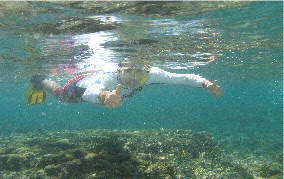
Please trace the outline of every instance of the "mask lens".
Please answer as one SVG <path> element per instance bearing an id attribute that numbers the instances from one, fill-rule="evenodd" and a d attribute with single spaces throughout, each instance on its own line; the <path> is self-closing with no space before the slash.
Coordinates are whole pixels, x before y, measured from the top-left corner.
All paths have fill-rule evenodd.
<path id="1" fill-rule="evenodd" d="M 141 80 L 143 80 L 143 79 L 147 73 L 144 69 L 132 67 L 130 68 L 126 67 L 122 67 L 119 71 L 120 78 L 122 83 L 128 86 L 128 85 L 133 86 L 133 85 L 137 85 L 141 84 Z"/>
<path id="2" fill-rule="evenodd" d="M 132 76 L 132 69 L 123 69 L 122 73 L 124 77 L 128 78 Z"/>

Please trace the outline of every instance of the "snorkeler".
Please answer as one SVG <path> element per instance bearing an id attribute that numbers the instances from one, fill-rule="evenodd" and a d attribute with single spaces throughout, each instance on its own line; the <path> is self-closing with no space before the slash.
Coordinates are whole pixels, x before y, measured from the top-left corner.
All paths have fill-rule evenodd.
<path id="1" fill-rule="evenodd" d="M 144 88 L 152 84 L 177 84 L 208 89 L 211 93 L 217 97 L 221 97 L 223 91 L 216 80 L 213 83 L 198 75 L 192 74 L 177 74 L 168 72 L 156 67 L 150 68 L 146 65 L 141 66 L 130 63 L 120 63 L 117 72 L 109 72 L 97 71 L 77 76 L 69 81 L 62 87 L 56 82 L 48 79 L 47 76 L 41 75 L 36 75 L 30 80 L 31 86 L 27 94 L 26 103 L 29 104 L 39 104 L 46 100 L 49 92 L 52 94 L 58 99 L 63 102 L 74 103 L 85 102 L 89 102 L 93 104 L 110 108 L 115 108 L 121 106 L 126 101 L 137 94 Z"/>

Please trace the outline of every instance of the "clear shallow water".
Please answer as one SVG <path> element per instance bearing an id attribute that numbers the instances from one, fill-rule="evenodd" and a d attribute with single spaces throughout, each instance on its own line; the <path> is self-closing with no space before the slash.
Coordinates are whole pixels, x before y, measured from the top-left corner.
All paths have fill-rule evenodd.
<path id="1" fill-rule="evenodd" d="M 281 139 L 282 135 L 282 90 L 282 66 L 283 62 L 282 45 L 282 2 L 255 2 L 233 7 L 218 8 L 206 10 L 200 8 L 200 12 L 184 15 L 177 14 L 165 16 L 117 12 L 106 14 L 92 13 L 83 9 L 55 4 L 34 2 L 39 9 L 29 10 L 16 6 L 14 15 L 10 16 L 11 11 L 2 6 L 0 23 L 1 21 L 0 78 L 1 87 L 0 100 L 1 115 L 0 123 L 1 133 L 10 135 L 14 133 L 24 133 L 32 131 L 48 131 L 94 129 L 154 129 L 158 128 L 204 130 L 213 133 L 215 137 L 232 136 L 244 136 L 250 138 L 255 138 L 265 134 Z M 117 109 L 109 109 L 97 107 L 90 104 L 67 104 L 61 103 L 51 96 L 45 103 L 35 106 L 29 106 L 24 103 L 30 77 L 37 73 L 51 74 L 56 79 L 63 83 L 76 72 L 82 72 L 94 69 L 114 70 L 117 64 L 126 57 L 151 64 L 172 72 L 183 73 L 194 73 L 199 74 L 210 80 L 217 79 L 224 90 L 224 94 L 220 100 L 216 98 L 203 89 L 197 89 L 180 86 L 150 86 L 130 101 Z M 91 33 L 84 28 L 75 31 L 71 24 L 75 21 L 86 17 L 90 21 L 97 21 L 108 30 L 100 29 L 96 25 Z M 56 26 L 58 31 L 50 25 L 44 27 L 45 23 L 55 24 L 60 23 L 68 26 Z M 207 64 L 209 56 L 214 56 L 217 61 Z"/>
<path id="2" fill-rule="evenodd" d="M 93 2 L 89 4 L 84 2 L 0 2 L 0 82 L 1 86 L 0 99 L 0 178 L 29 177 L 54 175 L 51 169 L 69 170 L 72 163 L 79 166 L 83 164 L 67 156 L 75 156 L 75 149 L 85 161 L 92 160 L 91 154 L 96 153 L 104 159 L 103 163 L 112 163 L 97 170 L 86 171 L 56 172 L 58 176 L 92 176 L 97 173 L 105 177 L 110 176 L 145 176 L 145 171 L 156 166 L 161 171 L 156 171 L 156 175 L 163 176 L 170 171 L 173 178 L 214 177 L 219 178 L 282 177 L 283 93 L 283 2 L 190 2 L 182 3 L 160 2 L 130 2 L 117 4 L 112 2 Z M 50 95 L 47 101 L 40 105 L 25 105 L 25 96 L 29 86 L 29 79 L 35 74 L 46 74 L 63 84 L 74 75 L 97 69 L 112 71 L 126 58 L 141 63 L 157 66 L 171 72 L 199 74 L 212 81 L 216 79 L 225 91 L 219 100 L 203 89 L 169 85 L 151 85 L 121 107 L 116 109 L 100 108 L 87 103 L 75 104 L 67 104 L 60 102 Z M 117 153 L 109 158 L 102 152 L 95 151 L 93 142 L 106 151 L 119 150 L 127 158 L 124 162 L 134 161 L 138 158 L 148 164 L 140 166 L 139 174 L 118 169 L 121 175 L 115 175 L 116 170 L 112 170 Z M 47 160 L 66 153 L 66 163 L 46 163 Z M 192 146 L 198 151 L 205 151 L 196 158 L 192 158 L 192 151 L 184 154 L 184 150 L 190 150 Z M 207 153 L 216 155 L 215 149 L 224 151 L 221 157 L 207 158 Z M 161 148 L 168 149 L 163 152 L 154 152 Z M 214 57 L 215 61 L 207 63 L 210 57 Z M 167 163 L 169 170 L 162 171 Z M 92 129 L 110 129 L 108 131 Z M 155 175 L 154 169 L 149 175 Z M 217 139 L 215 142 L 209 134 Z"/>

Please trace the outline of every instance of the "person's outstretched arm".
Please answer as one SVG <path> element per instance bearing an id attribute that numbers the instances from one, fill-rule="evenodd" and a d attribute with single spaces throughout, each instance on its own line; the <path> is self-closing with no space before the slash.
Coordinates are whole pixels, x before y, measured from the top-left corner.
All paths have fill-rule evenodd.
<path id="1" fill-rule="evenodd" d="M 214 95 L 219 98 L 220 97 L 221 97 L 223 93 L 223 89 L 218 85 L 218 81 L 216 79 L 213 83 L 208 80 L 207 80 L 203 82 L 203 87 L 207 89 Z"/>
<path id="2" fill-rule="evenodd" d="M 193 74 L 182 74 L 172 73 L 168 72 L 156 67 L 154 67 L 150 69 L 150 76 L 147 82 L 149 84 L 177 84 L 190 86 L 195 87 L 202 87 L 208 89 L 211 93 L 217 97 L 221 97 L 223 90 L 218 84 L 217 81 L 213 81 L 215 82 L 213 83 L 199 75 Z"/>

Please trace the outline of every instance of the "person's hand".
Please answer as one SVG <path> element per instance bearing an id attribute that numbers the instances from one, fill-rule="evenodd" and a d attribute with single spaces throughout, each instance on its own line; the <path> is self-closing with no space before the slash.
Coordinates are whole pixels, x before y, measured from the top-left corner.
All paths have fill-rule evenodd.
<path id="1" fill-rule="evenodd" d="M 203 83 L 203 84 L 205 88 L 209 90 L 212 94 L 219 98 L 220 97 L 221 97 L 223 93 L 223 89 L 218 85 L 218 81 L 216 79 L 213 83 L 207 80 Z"/>
<path id="2" fill-rule="evenodd" d="M 121 106 L 122 102 L 122 98 L 120 96 L 121 90 L 121 86 L 122 85 L 118 84 L 116 89 L 112 91 L 105 91 L 101 92 L 101 94 L 99 96 L 100 101 L 102 101 L 106 107 L 113 108 L 115 108 Z"/>

